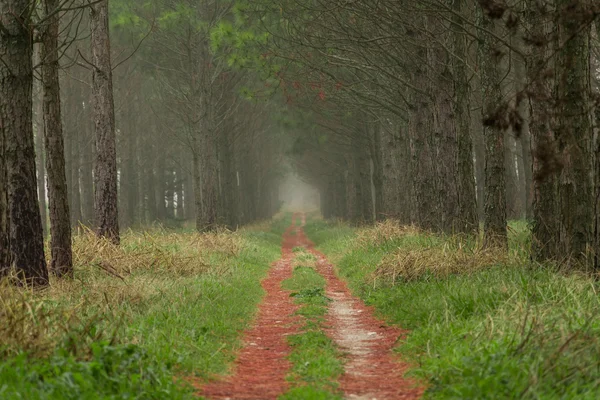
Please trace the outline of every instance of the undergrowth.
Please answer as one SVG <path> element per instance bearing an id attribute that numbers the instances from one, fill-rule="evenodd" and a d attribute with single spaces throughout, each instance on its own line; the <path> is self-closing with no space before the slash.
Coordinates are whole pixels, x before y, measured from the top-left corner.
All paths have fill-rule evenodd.
<path id="1" fill-rule="evenodd" d="M 2 283 L 0 287 L 0 398 L 47 399 L 103 399 L 107 398 L 194 399 L 193 390 L 179 379 L 192 374 L 207 379 L 226 372 L 239 346 L 239 336 L 253 316 L 263 293 L 260 283 L 271 263 L 279 257 L 280 238 L 278 234 L 250 229 L 237 233 L 222 231 L 208 234 L 180 233 L 160 229 L 149 232 L 127 232 L 122 239 L 122 245 L 117 247 L 88 233 L 75 237 L 74 242 L 75 276 L 73 280 L 52 280 L 50 288 L 42 292 L 32 292 Z"/>
<path id="2" fill-rule="evenodd" d="M 296 312 L 305 318 L 305 325 L 302 332 L 288 337 L 292 350 L 290 357 L 293 367 L 288 379 L 293 383 L 293 388 L 279 398 L 283 400 L 336 400 L 341 398 L 337 391 L 337 380 L 343 371 L 343 366 L 340 359 L 341 355 L 333 342 L 323 331 L 324 316 L 330 301 L 325 295 L 325 280 L 315 269 L 316 258 L 311 254 L 298 247 L 295 251 L 295 265 L 292 278 L 283 282 L 282 286 L 285 290 L 290 290 L 297 303 L 303 306 Z"/>
<path id="3" fill-rule="evenodd" d="M 412 331 L 397 349 L 414 365 L 412 374 L 423 379 L 427 387 L 426 398 L 447 399 L 475 398 L 480 399 L 516 398 L 537 399 L 600 399 L 600 331 L 598 285 L 592 278 L 576 273 L 567 274 L 532 264 L 527 257 L 530 236 L 524 223 L 512 223 L 510 229 L 510 252 L 501 255 L 486 254 L 475 238 L 435 235 L 389 222 L 355 232 L 347 226 L 319 221 L 309 223 L 305 231 L 319 247 L 336 261 L 340 275 L 346 279 L 354 293 L 360 296 L 390 322 Z"/>

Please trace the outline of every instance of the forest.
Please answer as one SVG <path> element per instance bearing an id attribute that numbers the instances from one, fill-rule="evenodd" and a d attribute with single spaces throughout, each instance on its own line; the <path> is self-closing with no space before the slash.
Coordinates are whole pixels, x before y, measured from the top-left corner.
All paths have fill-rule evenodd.
<path id="1" fill-rule="evenodd" d="M 600 137 L 600 1 L 589 0 L 0 0 L 0 399 L 471 399 L 600 399 Z"/>

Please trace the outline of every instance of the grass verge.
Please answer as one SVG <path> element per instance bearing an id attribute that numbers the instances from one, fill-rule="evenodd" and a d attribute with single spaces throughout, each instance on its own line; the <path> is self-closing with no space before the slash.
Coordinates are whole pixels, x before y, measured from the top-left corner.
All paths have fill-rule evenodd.
<path id="1" fill-rule="evenodd" d="M 425 398 L 446 399 L 476 398 L 481 399 L 515 398 L 538 399 L 600 399 L 600 305 L 597 282 L 579 274 L 560 274 L 550 269 L 531 264 L 527 258 L 528 233 L 522 223 L 511 226 L 510 253 L 498 258 L 480 254 L 475 240 L 428 234 L 414 229 L 381 225 L 356 232 L 344 225 L 331 225 L 324 222 L 310 222 L 306 229 L 307 234 L 326 253 L 336 261 L 340 275 L 347 280 L 354 293 L 360 296 L 390 322 L 411 330 L 410 335 L 397 348 L 414 366 L 412 373 L 428 382 Z"/>
<path id="2" fill-rule="evenodd" d="M 288 379 L 293 383 L 293 388 L 279 398 L 283 400 L 337 400 L 343 398 L 336 392 L 337 386 L 337 380 L 343 371 L 343 367 L 339 352 L 333 342 L 323 331 L 324 317 L 327 311 L 327 306 L 330 301 L 325 295 L 325 279 L 314 269 L 315 257 L 301 249 L 295 248 L 295 266 L 292 278 L 283 282 L 283 288 L 291 291 L 297 302 L 302 305 L 297 314 L 304 316 L 306 322 L 302 333 L 290 336 L 288 340 L 292 348 L 290 359 L 293 365 L 292 371 Z"/>
<path id="3" fill-rule="evenodd" d="M 220 232 L 212 234 L 178 233 L 159 231 L 126 234 L 119 248 L 86 235 L 76 237 L 74 247 L 76 264 L 75 279 L 71 281 L 53 281 L 50 289 L 40 293 L 32 293 L 5 285 L 0 288 L 0 398 L 49 399 L 119 399 L 132 398 L 155 399 L 193 399 L 193 390 L 175 378 L 194 374 L 206 379 L 226 372 L 240 344 L 239 335 L 251 320 L 263 293 L 260 283 L 270 265 L 280 254 L 280 237 L 274 233 L 249 230 L 240 233 Z"/>

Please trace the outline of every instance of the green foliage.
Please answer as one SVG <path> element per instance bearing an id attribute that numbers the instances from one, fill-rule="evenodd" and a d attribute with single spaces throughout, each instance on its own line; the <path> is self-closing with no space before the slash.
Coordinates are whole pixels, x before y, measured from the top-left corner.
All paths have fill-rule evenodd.
<path id="1" fill-rule="evenodd" d="M 273 219 L 271 226 L 271 233 L 278 236 L 280 239 L 283 234 L 288 228 L 291 224 L 292 220 L 292 212 L 286 212 Z"/>
<path id="2" fill-rule="evenodd" d="M 280 256 L 280 237 L 269 233 L 243 232 L 241 253 L 228 259 L 230 269 L 226 274 L 203 273 L 182 276 L 141 269 L 132 273 L 125 284 L 115 277 L 107 277 L 86 269 L 76 269 L 76 279 L 88 284 L 77 292 L 67 291 L 43 303 L 48 307 L 71 310 L 81 316 L 95 315 L 102 303 L 110 310 L 102 314 L 103 320 L 85 329 L 86 337 L 98 337 L 95 341 L 77 339 L 77 326 L 64 332 L 65 340 L 59 338 L 53 352 L 46 356 L 14 351 L 0 361 L 0 398 L 47 399 L 194 399 L 193 390 L 173 378 L 194 374 L 205 379 L 227 372 L 236 350 L 240 348 L 239 336 L 248 325 L 263 294 L 260 281 L 266 274 L 270 264 Z M 81 299 L 94 299 L 94 290 L 108 290 L 109 287 L 113 292 L 98 293 L 100 303 Z M 110 343 L 104 338 L 108 335 L 90 334 L 91 330 L 109 332 Z M 173 250 L 185 244 L 176 241 Z M 4 347 L 4 338 L 0 338 L 0 348 Z M 31 338 L 22 337 L 23 344 Z"/>
<path id="3" fill-rule="evenodd" d="M 391 245 L 409 250 L 437 243 L 449 246 L 457 239 L 417 235 L 397 242 L 364 247 L 355 246 L 352 231 L 343 226 L 316 222 L 308 224 L 307 231 L 320 248 L 338 260 L 339 272 L 349 283 L 354 293 L 359 295 L 389 321 L 412 331 L 397 349 L 415 366 L 411 373 L 428 381 L 426 398 L 453 399 L 473 398 L 482 399 L 512 398 L 551 399 L 565 398 L 592 399 L 600 397 L 600 323 L 597 318 L 600 308 L 597 283 L 587 277 L 574 274 L 565 276 L 529 263 L 524 253 L 530 238 L 524 223 L 511 223 L 511 250 L 522 256 L 519 266 L 500 265 L 469 274 L 457 274 L 445 277 L 425 276 L 421 279 L 397 285 L 380 285 L 374 288 L 368 278 Z"/>
<path id="4" fill-rule="evenodd" d="M 140 346 L 132 345 L 111 346 L 107 343 L 99 342 L 93 344 L 91 348 L 93 355 L 89 360 L 78 360 L 68 354 L 59 353 L 47 359 L 29 359 L 25 353 L 0 363 L 0 397 L 7 399 L 63 399 L 67 400 L 92 399 L 123 399 L 132 398 L 155 399 L 192 399 L 193 395 L 190 389 L 174 381 L 167 365 L 152 359 Z"/>

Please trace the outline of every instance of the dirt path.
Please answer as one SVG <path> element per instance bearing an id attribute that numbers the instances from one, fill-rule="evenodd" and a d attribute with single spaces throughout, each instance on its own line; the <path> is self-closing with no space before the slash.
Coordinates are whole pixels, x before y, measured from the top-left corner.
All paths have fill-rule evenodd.
<path id="1" fill-rule="evenodd" d="M 333 300 L 329 306 L 326 332 L 346 355 L 345 362 L 345 372 L 340 380 L 340 388 L 346 399 L 374 400 L 413 399 L 419 398 L 423 390 L 402 376 L 408 368 L 394 356 L 392 351 L 397 339 L 405 333 L 401 330 L 389 327 L 373 316 L 373 311 L 360 300 L 352 296 L 346 285 L 335 274 L 334 269 L 323 254 L 315 250 L 301 228 L 295 226 L 298 219 L 304 225 L 306 216 L 298 214 L 293 216 L 293 222 L 283 235 L 282 257 L 274 266 L 262 284 L 267 294 L 259 310 L 258 317 L 253 328 L 246 332 L 244 339 L 245 345 L 239 356 L 234 369 L 234 375 L 225 380 L 207 385 L 201 389 L 200 394 L 210 399 L 275 399 L 289 388 L 285 378 L 291 366 L 287 359 L 290 349 L 286 342 L 286 336 L 298 332 L 301 326 L 294 313 L 297 308 L 288 292 L 281 289 L 281 282 L 292 275 L 294 254 L 292 248 L 303 245 L 318 258 L 317 268 L 327 281 L 326 295 Z"/>
<path id="2" fill-rule="evenodd" d="M 291 264 L 294 257 L 292 249 L 298 245 L 294 218 L 292 224 L 283 235 L 282 258 L 274 264 L 267 278 L 261 283 L 266 295 L 261 303 L 255 325 L 245 333 L 244 340 L 245 346 L 240 353 L 234 367 L 234 375 L 225 380 L 209 384 L 203 387 L 199 394 L 210 399 L 254 399 L 259 400 L 275 399 L 287 390 L 289 385 L 285 378 L 291 366 L 287 359 L 290 349 L 286 340 L 286 336 L 298 332 L 301 320 L 293 315 L 297 308 L 289 292 L 281 289 L 281 282 L 291 277 L 293 268 Z"/>

